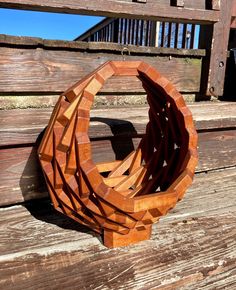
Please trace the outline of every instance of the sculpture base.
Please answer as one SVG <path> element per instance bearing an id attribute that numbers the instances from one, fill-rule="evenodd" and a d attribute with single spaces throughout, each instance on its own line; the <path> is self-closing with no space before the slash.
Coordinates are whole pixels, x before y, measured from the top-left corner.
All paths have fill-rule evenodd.
<path id="1" fill-rule="evenodd" d="M 104 245 L 109 248 L 112 248 L 126 246 L 150 239 L 151 235 L 152 225 L 148 226 L 145 227 L 147 228 L 142 227 L 133 229 L 131 229 L 129 233 L 124 235 L 117 233 L 118 232 L 108 231 L 104 230 Z"/>

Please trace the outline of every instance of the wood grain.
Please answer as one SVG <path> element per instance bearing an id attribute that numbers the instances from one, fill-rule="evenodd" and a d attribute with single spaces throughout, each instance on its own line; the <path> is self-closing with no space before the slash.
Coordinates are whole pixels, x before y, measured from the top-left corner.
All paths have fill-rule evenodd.
<path id="1" fill-rule="evenodd" d="M 26 110 L 20 110 L 0 111 L 1 137 L 1 146 L 13 146 L 13 148 L 0 149 L 0 161 L 2 170 L 0 176 L 1 183 L 0 192 L 0 204 L 11 204 L 37 198 L 42 198 L 47 196 L 46 190 L 37 159 L 36 154 L 35 141 L 40 139 L 39 135 L 44 129 L 51 113 L 50 109 L 30 109 Z M 189 106 L 194 116 L 196 126 L 199 132 L 199 147 L 200 157 L 198 171 L 210 170 L 222 167 L 234 166 L 236 163 L 235 155 L 236 141 L 236 130 L 234 130 L 236 122 L 235 109 L 235 103 L 207 103 L 203 104 L 194 104 Z M 131 152 L 138 143 L 139 138 L 131 139 L 133 137 L 144 133 L 147 120 L 147 106 L 143 107 L 137 107 L 131 110 L 128 108 L 98 109 L 92 111 L 92 119 L 90 131 L 90 136 L 93 141 L 93 155 L 96 162 L 112 160 L 116 157 L 121 159 L 130 152 Z M 17 114 L 17 129 L 14 127 L 16 122 L 15 117 Z M 19 146 L 20 143 L 23 147 L 15 149 L 14 146 Z M 114 119 L 117 115 L 118 119 Z"/>
<path id="2" fill-rule="evenodd" d="M 201 10 L 196 11 L 196 6 L 195 1 L 186 1 L 186 8 L 179 9 L 176 7 L 172 7 L 163 0 L 156 2 L 155 0 L 151 0 L 144 4 L 142 3 L 136 3 L 130 0 L 125 0 L 121 1 L 115 0 L 102 0 L 98 2 L 90 1 L 74 0 L 67 3 L 61 0 L 48 1 L 42 0 L 39 4 L 31 0 L 17 1 L 19 0 L 4 0 L 0 2 L 0 8 L 13 8 L 18 9 L 42 11 L 63 13 L 84 14 L 104 16 L 110 17 L 131 18 L 158 20 L 165 20 L 167 21 L 174 18 L 179 21 L 191 20 L 196 22 L 209 23 L 218 21 L 219 15 L 217 11 L 207 10 L 203 10 L 205 5 L 201 0 Z"/>
<path id="3" fill-rule="evenodd" d="M 111 49 L 109 53 L 100 51 L 88 53 L 86 50 L 80 51 L 67 50 L 55 48 L 56 49 L 28 48 L 22 48 L 0 47 L 0 72 L 1 76 L 0 83 L 0 92 L 8 93 L 21 92 L 58 92 L 62 92 L 106 61 L 111 60 L 122 60 L 121 55 L 116 54 Z M 167 56 L 139 55 L 135 54 L 127 57 L 127 60 L 142 60 L 150 64 L 160 71 L 164 75 L 175 85 L 179 91 L 186 92 L 198 92 L 200 88 L 201 66 L 201 59 L 197 58 L 188 58 L 188 59 L 173 57 L 171 59 Z M 117 92 L 121 93 L 130 92 L 135 93 L 144 92 L 141 82 L 135 77 L 122 77 L 118 76 L 112 78 L 106 82 L 101 92 L 111 93 L 115 94 Z"/>
<path id="4" fill-rule="evenodd" d="M 2 170 L 0 178 L 1 182 L 0 191 L 0 200 L 5 202 L 0 205 L 12 204 L 20 202 L 27 200 L 42 198 L 47 197 L 48 195 L 42 174 L 39 162 L 37 156 L 36 148 L 28 147 L 23 148 L 4 150 L 0 150 L 0 162 Z M 3 169 L 6 172 L 3 175 Z"/>
<path id="5" fill-rule="evenodd" d="M 208 79 L 207 95 L 222 96 L 224 92 L 224 85 L 225 73 L 227 57 L 227 52 L 229 37 L 233 0 L 221 0 L 220 21 L 213 25 L 213 30 L 211 50 L 210 65 Z"/>
<path id="6" fill-rule="evenodd" d="M 40 167 L 39 166 L 35 147 L 21 147 L 23 148 L 0 149 L 0 163 L 2 170 L 0 174 L 1 185 L 0 190 L 0 204 L 3 205 L 12 204 L 28 200 L 42 198 L 47 196 L 46 190 Z M 230 167 L 236 165 L 236 130 L 230 130 L 228 131 L 207 132 L 199 134 L 199 163 L 197 168 L 197 172 L 213 170 L 213 169 Z M 141 139 L 137 138 L 123 138 L 119 137 L 112 140 L 101 140 L 93 141 L 92 144 L 93 160 L 97 162 L 105 161 L 109 161 L 117 159 L 122 159 L 136 147 Z"/>
<path id="7" fill-rule="evenodd" d="M 21 47 L 51 49 L 59 49 L 79 51 L 87 51 L 91 52 L 104 51 L 116 52 L 120 54 L 124 47 L 122 44 L 105 42 L 92 42 L 76 41 L 52 40 L 35 37 L 14 36 L 10 35 L 0 34 L 0 42 L 2 46 L 9 47 L 13 47 L 13 46 L 17 48 Z M 188 49 L 178 48 L 178 49 L 163 47 L 149 47 L 145 46 L 129 45 L 129 50 L 131 54 L 136 54 L 153 55 L 172 55 L 179 56 L 198 57 L 202 57 L 206 56 L 206 49 Z"/>
<path id="8" fill-rule="evenodd" d="M 109 138 L 116 135 L 132 134 L 130 135 L 144 134 L 146 125 L 148 120 L 148 106 L 136 106 L 131 108 L 129 107 L 124 107 L 104 109 L 95 109 L 91 111 L 91 120 L 89 132 L 91 138 Z M 1 137 L 0 142 L 0 147 L 7 146 L 34 144 L 36 141 L 40 133 L 44 130 L 48 123 L 52 110 L 53 109 L 27 109 L 23 110 L 18 109 L 14 110 L 0 110 L 0 133 Z M 200 104 L 197 103 L 188 105 L 194 117 L 196 127 L 198 131 L 207 130 L 220 130 L 236 128 L 236 103 L 232 102 L 225 102 L 219 103 L 205 102 Z M 17 130 L 15 127 L 15 116 L 17 116 Z"/>
<path id="9" fill-rule="evenodd" d="M 232 12 L 232 16 L 235 16 L 236 18 L 236 1 L 234 0 L 233 1 Z"/>
<path id="10" fill-rule="evenodd" d="M 60 287 L 70 289 L 79 284 L 81 289 L 144 289 L 199 289 L 199 284 L 205 289 L 214 289 L 214 285 L 224 289 L 234 289 L 236 278 L 235 268 L 236 258 L 236 218 L 235 214 L 236 206 L 235 199 L 232 198 L 236 184 L 235 168 L 206 174 L 198 174 L 193 185 L 189 190 L 182 202 L 178 204 L 172 212 L 153 227 L 152 239 L 133 246 L 112 250 L 106 249 L 92 232 L 55 212 L 46 202 L 37 205 L 15 206 L 0 210 L 1 255 L 0 260 L 1 288 L 8 289 L 35 289 L 35 283 L 40 290 L 50 286 L 50 290 Z"/>

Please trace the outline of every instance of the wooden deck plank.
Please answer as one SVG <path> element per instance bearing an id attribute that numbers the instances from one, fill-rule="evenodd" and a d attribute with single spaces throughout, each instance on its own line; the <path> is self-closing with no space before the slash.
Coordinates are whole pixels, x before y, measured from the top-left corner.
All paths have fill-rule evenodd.
<path id="1" fill-rule="evenodd" d="M 47 125 L 52 111 L 52 109 L 26 109 L 24 110 L 18 109 L 12 110 L 0 110 L 0 133 L 1 137 L 0 142 L 0 146 L 26 144 L 34 144 L 38 136 L 44 129 Z M 91 111 L 90 136 L 91 138 L 104 137 L 109 137 L 114 135 L 115 126 L 117 129 L 116 135 L 119 135 L 119 127 L 123 134 L 127 131 L 135 131 L 139 134 L 143 134 L 145 131 L 145 127 L 148 121 L 148 106 L 138 106 L 131 108 L 130 107 L 122 108 L 124 107 L 104 109 L 95 109 Z M 197 104 L 197 103 L 188 105 L 193 114 L 196 126 L 198 130 L 220 129 L 231 128 L 236 128 L 236 103 L 232 102 L 225 102 L 217 103 L 206 102 L 206 103 Z M 16 126 L 16 115 L 17 117 L 17 129 Z"/>
<path id="2" fill-rule="evenodd" d="M 42 173 L 36 153 L 36 147 L 24 147 L 20 148 L 0 149 L 0 164 L 1 168 L 0 177 L 1 182 L 0 189 L 0 205 L 14 204 L 26 200 L 41 198 L 47 196 L 44 179 Z M 197 168 L 197 172 L 213 170 L 214 169 L 231 167 L 236 165 L 236 130 L 230 130 L 232 131 L 204 133 L 199 134 L 199 163 Z M 123 160 L 138 144 L 141 139 L 123 138 L 119 137 L 118 139 L 113 139 L 112 142 L 108 140 L 92 141 L 92 146 L 93 160 L 96 162 L 100 162 L 118 160 Z"/>
<path id="3" fill-rule="evenodd" d="M 0 191 L 0 205 L 14 204 L 28 200 L 47 197 L 47 193 L 36 153 L 35 141 L 39 134 L 44 128 L 50 115 L 50 110 L 42 110 L 13 110 L 0 112 L 1 136 L 0 144 L 7 147 L 0 149 L 0 161 L 1 167 L 0 178 L 1 182 Z M 234 103 L 198 104 L 190 105 L 190 109 L 192 109 L 199 133 L 199 162 L 197 170 L 199 172 L 231 167 L 236 165 L 236 130 L 234 129 L 236 124 L 235 107 Z M 147 119 L 145 115 L 147 112 L 147 107 L 131 109 L 125 108 L 119 108 L 119 121 L 113 119 L 117 114 L 117 108 L 106 110 L 95 110 L 92 112 L 93 118 L 90 133 L 92 140 L 92 146 L 93 158 L 95 162 L 102 162 L 111 161 L 117 159 L 123 159 L 138 145 L 140 138 L 137 138 L 137 134 L 143 134 Z M 15 127 L 16 117 L 17 115 L 17 130 Z M 128 122 L 123 122 L 125 118 Z M 10 144 L 13 148 L 8 148 Z M 118 137 L 111 137 L 113 135 Z"/>
<path id="4" fill-rule="evenodd" d="M 49 1 L 43 0 L 39 3 L 31 0 L 26 0 L 22 1 L 16 0 L 2 0 L 0 3 L 0 8 L 11 8 L 29 10 L 64 13 L 66 13 L 96 15 L 109 17 L 130 18 L 157 20 L 173 20 L 180 21 L 189 20 L 204 23 L 218 22 L 219 18 L 219 14 L 218 11 L 204 10 L 205 6 L 202 1 L 201 9 L 197 10 L 195 8 L 200 6 L 193 3 L 196 1 L 186 1 L 186 8 L 179 9 L 171 6 L 163 0 L 156 2 L 155 0 L 151 0 L 146 3 L 136 3 L 130 0 L 125 0 L 121 1 L 115 0 L 101 0 L 97 2 L 85 0 L 72 0 L 68 3 L 60 0 Z"/>
<path id="5" fill-rule="evenodd" d="M 235 238 L 236 232 L 236 199 L 232 198 L 236 186 L 235 168 L 206 174 L 198 174 L 195 178 L 194 184 L 189 190 L 184 199 L 165 217 L 153 227 L 153 234 L 151 240 L 132 246 L 116 249 L 106 249 L 100 242 L 97 237 L 88 230 L 54 211 L 46 202 L 27 206 L 16 206 L 0 209 L 0 221 L 1 251 L 0 262 L 1 288 L 8 289 L 35 289 L 36 284 L 38 289 L 55 289 L 62 287 L 69 290 L 77 285 L 82 289 L 199 289 L 198 285 L 202 285 L 204 289 L 212 289 L 218 285 L 227 289 L 234 289 L 235 285 L 236 242 Z"/>
<path id="6" fill-rule="evenodd" d="M 190 221 L 190 226 L 182 223 L 176 225 L 168 224 L 160 226 L 157 235 L 149 241 L 141 243 L 137 246 L 109 251 L 96 243 L 85 239 L 81 250 L 79 242 L 62 244 L 56 247 L 49 249 L 42 248 L 32 252 L 2 256 L 1 269 L 1 280 L 0 285 L 5 289 L 35 289 L 35 284 L 40 289 L 56 289 L 60 288 L 67 289 L 74 289 L 75 285 L 79 285 L 79 289 L 160 289 L 198 289 L 199 283 L 208 284 L 208 289 L 213 289 L 211 280 L 221 282 L 222 289 L 234 289 L 235 283 L 235 273 L 234 269 L 236 261 L 235 252 L 235 216 L 228 216 L 210 218 L 200 218 L 196 221 Z M 218 276 L 231 276 L 231 285 Z"/>

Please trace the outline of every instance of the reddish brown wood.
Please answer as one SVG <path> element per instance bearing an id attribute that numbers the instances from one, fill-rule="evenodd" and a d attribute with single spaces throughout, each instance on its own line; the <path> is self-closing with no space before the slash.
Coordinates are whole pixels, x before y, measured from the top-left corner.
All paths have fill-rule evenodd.
<path id="1" fill-rule="evenodd" d="M 123 246 L 149 238 L 152 224 L 174 207 L 177 201 L 182 198 L 184 193 L 192 182 L 193 177 L 198 158 L 196 149 L 197 145 L 197 134 L 195 130 L 191 113 L 186 106 L 182 97 L 169 81 L 151 66 L 140 61 L 111 61 L 104 64 L 92 73 L 65 92 L 59 99 L 41 143 L 38 152 L 48 188 L 54 207 L 61 212 L 98 232 L 104 232 L 104 244 L 109 247 Z M 150 106 L 149 119 L 145 135 L 136 150 L 132 152 L 122 161 L 95 164 L 92 157 L 90 140 L 88 136 L 89 114 L 95 96 L 102 87 L 107 79 L 114 75 L 134 75 L 140 79 L 148 95 L 148 101 Z"/>

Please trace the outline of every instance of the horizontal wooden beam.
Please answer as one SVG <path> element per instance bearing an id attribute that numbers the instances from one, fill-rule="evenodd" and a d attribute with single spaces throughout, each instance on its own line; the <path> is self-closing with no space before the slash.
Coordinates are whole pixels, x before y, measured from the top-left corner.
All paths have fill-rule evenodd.
<path id="1" fill-rule="evenodd" d="M 3 37 L 2 44 L 0 48 L 0 87 L 0 92 L 5 93 L 28 92 L 44 92 L 61 93 L 80 79 L 108 60 L 122 60 L 121 51 L 123 46 L 114 44 L 87 43 L 42 41 L 43 45 L 40 45 L 40 39 L 16 38 Z M 135 46 L 130 47 L 131 55 L 125 58 L 132 60 L 142 60 L 150 64 L 158 70 L 175 84 L 178 90 L 185 92 L 198 92 L 200 87 L 201 69 L 201 65 L 202 51 L 196 52 L 184 50 L 178 55 L 177 50 L 171 49 L 168 50 L 164 49 L 135 48 Z M 108 93 L 125 92 L 134 93 L 144 92 L 141 82 L 135 77 L 128 77 L 124 79 L 123 77 L 116 77 L 109 80 L 100 91 Z M 172 55 L 172 51 L 176 51 L 177 55 Z"/>
<path id="2" fill-rule="evenodd" d="M 118 136 L 126 134 L 135 136 L 144 134 L 148 120 L 148 111 L 149 107 L 146 105 L 144 106 L 132 106 L 132 110 L 128 107 L 120 107 L 97 109 L 91 110 L 91 121 L 89 131 L 90 138 L 95 139 L 103 138 L 110 139 L 115 135 Z M 52 108 L 47 109 L 27 109 L 23 110 L 19 109 L 11 110 L 0 110 L 0 137 L 0 147 L 26 146 L 29 144 L 34 145 L 40 133 L 44 130 L 48 123 L 52 112 Z M 236 103 L 230 102 L 217 103 L 208 102 L 204 103 L 199 103 L 189 104 L 188 106 L 192 113 L 194 118 L 197 130 L 199 131 L 228 130 L 233 128 L 236 129 Z M 16 128 L 16 123 L 15 116 L 17 116 L 17 131 Z"/>
<path id="3" fill-rule="evenodd" d="M 1 227 L 0 231 L 1 255 L 0 267 L 1 283 L 5 290 L 10 290 L 15 288 L 33 290 L 40 282 L 40 288 L 47 289 L 53 283 L 54 289 L 60 289 L 62 285 L 66 289 L 74 289 L 78 283 L 80 289 L 120 289 L 121 281 L 124 289 L 136 289 L 148 284 L 149 289 L 182 289 L 194 290 L 199 289 L 212 289 L 216 288 L 234 289 L 234 283 L 236 279 L 235 265 L 236 261 L 236 245 L 235 241 L 236 229 L 236 203 L 234 198 L 236 183 L 236 176 L 231 169 L 223 171 L 197 175 L 193 184 L 182 201 L 157 224 L 153 225 L 153 232 L 151 240 L 123 249 L 105 249 L 96 235 L 92 234 L 90 230 L 54 211 L 48 202 L 39 202 L 25 206 L 21 205 L 0 209 Z"/>
<path id="4" fill-rule="evenodd" d="M 127 0 L 122 2 L 117 0 L 103 0 L 99 1 L 79 0 L 71 0 L 69 3 L 62 0 L 56 0 L 52 1 L 42 0 L 38 2 L 31 0 L 25 0 L 21 1 L 17 0 L 2 0 L 0 3 L 0 8 L 9 8 L 29 10 L 64 13 L 96 15 L 109 17 L 128 18 L 134 18 L 156 20 L 173 20 L 182 22 L 183 21 L 205 23 L 211 23 L 219 21 L 219 15 L 218 11 L 199 9 L 198 11 L 193 4 L 188 8 L 176 7 L 170 6 L 169 1 L 160 1 L 150 0 L 145 3 L 140 3 Z"/>
<path id="5" fill-rule="evenodd" d="M 0 176 L 1 185 L 0 190 L 0 205 L 12 204 L 23 201 L 47 196 L 41 171 L 36 153 L 37 148 L 34 143 L 40 141 L 40 134 L 44 129 L 50 114 L 48 110 L 32 110 L 24 110 L 2 111 L 0 122 L 2 126 L 0 131 L 2 144 L 5 148 L 0 149 L 0 165 L 1 169 Z M 128 108 L 95 110 L 92 114 L 90 126 L 90 135 L 92 143 L 93 158 L 95 162 L 108 161 L 123 159 L 139 143 L 141 135 L 145 132 L 145 128 L 147 121 L 147 106 L 146 109 L 132 108 L 132 111 Z M 199 135 L 199 163 L 197 171 L 207 171 L 220 168 L 231 167 L 236 165 L 236 131 L 235 126 L 236 122 L 235 109 L 233 104 L 230 112 L 230 104 L 205 105 L 202 104 L 189 106 L 194 113 L 194 117 Z M 28 144 L 23 143 L 27 140 Z"/>
<path id="6" fill-rule="evenodd" d="M 0 34 L 0 42 L 1 46 L 18 48 L 23 47 L 33 48 L 54 49 L 60 49 L 77 51 L 96 52 L 102 51 L 113 52 L 121 53 L 126 46 L 131 54 L 148 55 L 165 55 L 170 56 L 197 57 L 202 57 L 206 56 L 206 49 L 191 49 L 158 47 L 153 47 L 130 45 L 124 45 L 116 43 L 100 42 L 92 42 L 74 41 L 52 40 L 44 39 L 36 37 L 29 37 L 15 36 Z"/>
<path id="7" fill-rule="evenodd" d="M 31 200 L 43 198 L 48 196 L 47 190 L 39 163 L 36 151 L 37 151 L 37 147 L 19 147 L 21 148 L 0 149 L 0 163 L 1 167 L 0 178 L 1 183 L 0 192 L 0 205 L 8 205 Z M 204 172 L 236 166 L 236 130 L 232 130 L 228 131 L 220 131 L 201 133 L 199 135 L 199 163 L 197 168 L 197 172 Z M 112 140 L 102 140 L 92 141 L 92 150 L 94 162 L 104 162 L 123 159 L 126 156 L 133 150 L 133 146 L 137 146 L 140 141 L 140 138 L 131 138 L 126 137 L 122 138 L 119 137 Z"/>

